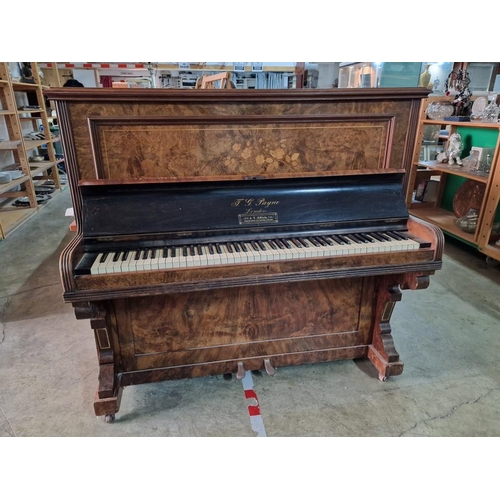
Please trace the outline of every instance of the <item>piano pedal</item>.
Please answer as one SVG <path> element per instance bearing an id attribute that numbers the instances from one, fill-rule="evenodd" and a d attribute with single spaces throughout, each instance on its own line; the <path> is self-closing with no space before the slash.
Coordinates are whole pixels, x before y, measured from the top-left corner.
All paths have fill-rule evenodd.
<path id="1" fill-rule="evenodd" d="M 264 366 L 266 371 L 268 375 L 273 376 L 276 372 L 276 370 L 272 365 L 269 359 L 264 359 Z"/>
<path id="2" fill-rule="evenodd" d="M 245 374 L 245 370 L 244 367 L 243 362 L 238 362 L 237 366 L 238 366 L 236 377 L 240 380 L 244 378 Z"/>
<path id="3" fill-rule="evenodd" d="M 232 380 L 232 373 L 224 373 L 223 376 L 224 380 Z"/>

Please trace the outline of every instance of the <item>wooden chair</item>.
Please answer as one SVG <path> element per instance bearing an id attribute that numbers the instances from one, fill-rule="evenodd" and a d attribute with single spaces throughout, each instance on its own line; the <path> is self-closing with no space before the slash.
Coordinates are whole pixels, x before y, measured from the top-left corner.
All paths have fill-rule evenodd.
<path id="1" fill-rule="evenodd" d="M 199 78 L 198 79 L 195 85 L 195 89 L 213 89 L 217 88 L 221 89 L 226 88 L 236 88 L 231 80 L 231 76 L 229 72 L 223 72 L 213 75 L 205 75 Z M 216 82 L 220 82 L 218 86 L 215 85 Z"/>

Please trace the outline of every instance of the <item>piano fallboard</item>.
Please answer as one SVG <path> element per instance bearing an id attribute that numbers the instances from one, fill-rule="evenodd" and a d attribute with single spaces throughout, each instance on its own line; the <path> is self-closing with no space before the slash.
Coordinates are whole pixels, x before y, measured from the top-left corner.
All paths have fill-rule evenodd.
<path id="1" fill-rule="evenodd" d="M 375 174 L 373 175 L 312 178 L 306 179 L 270 179 L 239 181 L 222 181 L 163 183 L 86 183 L 80 186 L 83 201 L 82 212 L 82 233 L 88 245 L 100 241 L 111 242 L 132 237 L 136 239 L 159 238 L 175 239 L 184 238 L 213 238 L 217 236 L 283 233 L 297 233 L 301 231 L 328 230 L 344 231 L 348 228 L 365 227 L 375 228 L 388 225 L 403 227 L 408 215 L 402 188 L 402 174 Z"/>

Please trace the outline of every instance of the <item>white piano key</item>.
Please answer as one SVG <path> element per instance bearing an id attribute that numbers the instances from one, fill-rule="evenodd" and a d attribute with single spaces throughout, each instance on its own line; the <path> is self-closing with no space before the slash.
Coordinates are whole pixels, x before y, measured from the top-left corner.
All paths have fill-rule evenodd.
<path id="1" fill-rule="evenodd" d="M 114 260 L 113 258 L 112 269 L 111 273 L 116 273 L 121 271 L 121 259 L 123 255 L 123 252 L 116 252 L 115 255 L 118 254 L 118 256 L 117 260 Z"/>
<path id="2" fill-rule="evenodd" d="M 333 257 L 343 255 L 416 250 L 420 247 L 419 243 L 407 237 L 399 236 L 399 232 L 375 231 L 371 233 L 357 233 L 317 237 L 313 241 L 311 237 L 287 238 L 253 241 L 258 250 L 254 248 L 251 242 L 245 242 L 246 252 L 239 243 L 239 252 L 234 244 L 220 243 L 219 247 L 223 253 L 217 252 L 217 246 L 213 244 L 213 252 L 211 255 L 209 245 L 186 245 L 187 255 L 183 255 L 183 246 L 175 248 L 175 257 L 172 257 L 172 248 L 168 248 L 167 257 L 163 257 L 164 248 L 157 248 L 153 258 L 151 249 L 147 250 L 147 258 L 144 258 L 144 249 L 140 250 L 139 259 L 135 258 L 136 250 L 98 253 L 90 269 L 90 274 L 99 274 L 123 272 L 132 272 L 161 269 L 181 269 L 191 267 L 204 267 L 224 265 L 235 265 L 254 262 L 263 262 L 278 261 L 316 257 Z M 345 239 L 350 244 L 344 243 L 338 242 Z M 124 253 L 128 253 L 127 257 L 123 260 Z M 116 255 L 118 260 L 113 260 Z M 101 262 L 104 255 L 105 259 Z"/>
<path id="3" fill-rule="evenodd" d="M 104 261 L 100 263 L 97 270 L 98 272 L 98 274 L 106 274 L 107 272 L 107 268 L 109 264 L 112 260 L 113 254 L 114 256 L 113 252 L 109 252 Z"/>
<path id="4" fill-rule="evenodd" d="M 133 250 L 132 253 L 132 258 L 130 259 L 129 266 L 129 270 L 132 271 L 138 271 L 138 265 L 140 258 L 141 251 L 139 250 Z M 137 258 L 137 253 L 139 253 L 139 255 Z"/>
<path id="5" fill-rule="evenodd" d="M 121 272 L 129 272 L 130 270 L 130 264 L 134 257 L 135 252 L 133 251 L 129 251 L 128 254 L 127 258 L 123 261 L 121 262 L 120 271 Z"/>
<path id="6" fill-rule="evenodd" d="M 159 248 L 158 250 L 157 248 L 157 253 L 156 258 L 158 266 L 157 268 L 158 270 L 165 269 L 168 267 L 167 260 L 168 262 L 168 257 L 164 257 L 164 248 Z"/>
<path id="7" fill-rule="evenodd" d="M 98 270 L 100 263 L 100 261 L 104 253 L 99 253 L 93 263 L 91 267 L 91 274 L 99 274 Z"/>

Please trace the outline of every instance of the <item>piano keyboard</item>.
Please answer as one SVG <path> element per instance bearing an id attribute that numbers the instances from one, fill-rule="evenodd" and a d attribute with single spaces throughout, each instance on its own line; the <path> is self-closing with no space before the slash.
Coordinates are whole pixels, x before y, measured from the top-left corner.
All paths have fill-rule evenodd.
<path id="1" fill-rule="evenodd" d="M 99 253 L 90 267 L 90 274 L 103 274 L 192 267 L 199 266 L 215 266 L 231 264 L 263 262 L 271 261 L 372 253 L 415 250 L 420 248 L 420 243 L 396 231 L 357 233 L 345 235 L 328 235 L 284 238 L 238 242 L 211 243 L 171 246 L 156 248 L 144 248 L 117 252 Z"/>

